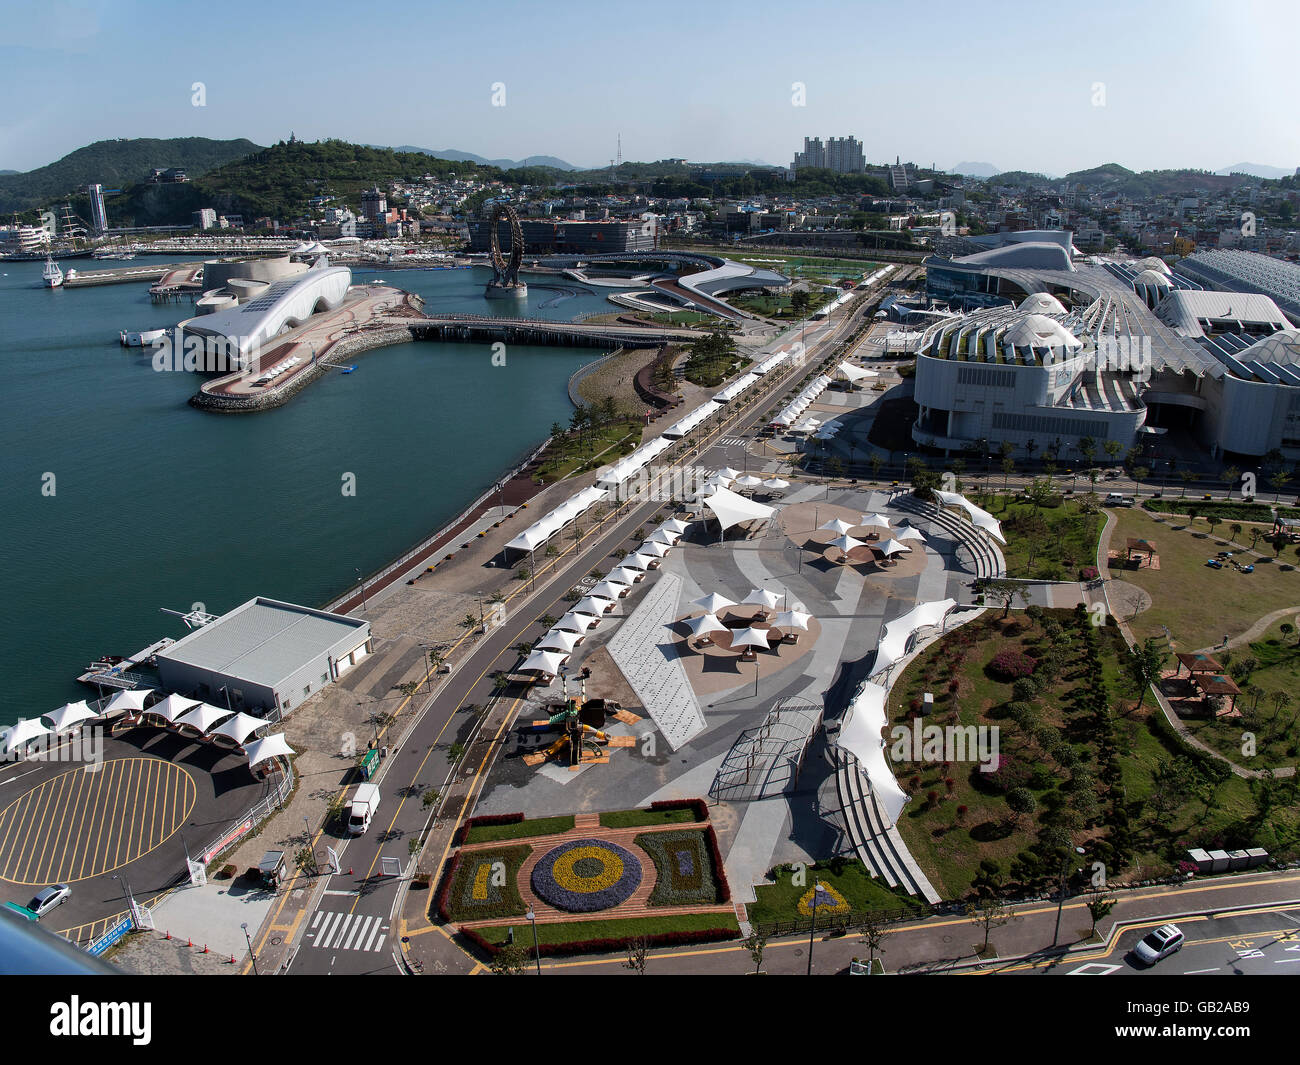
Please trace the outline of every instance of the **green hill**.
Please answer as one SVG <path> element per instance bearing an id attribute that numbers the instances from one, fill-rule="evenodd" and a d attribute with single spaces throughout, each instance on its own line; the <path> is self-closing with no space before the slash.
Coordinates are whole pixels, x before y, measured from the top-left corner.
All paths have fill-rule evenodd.
<path id="1" fill-rule="evenodd" d="M 31 210 L 54 201 L 84 193 L 85 186 L 95 182 L 109 188 L 125 188 L 147 178 L 152 168 L 183 167 L 192 179 L 224 164 L 258 150 L 258 146 L 247 139 L 217 140 L 196 137 L 161 139 L 148 138 L 104 140 L 80 148 L 55 162 L 28 172 L 0 175 L 0 216 Z"/>

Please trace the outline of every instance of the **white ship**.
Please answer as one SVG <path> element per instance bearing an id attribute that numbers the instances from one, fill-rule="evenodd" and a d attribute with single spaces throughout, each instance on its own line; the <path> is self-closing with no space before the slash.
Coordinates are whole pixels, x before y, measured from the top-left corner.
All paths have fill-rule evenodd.
<path id="1" fill-rule="evenodd" d="M 42 276 L 45 287 L 54 288 L 61 286 L 63 284 L 64 276 L 61 269 L 51 256 L 47 255 L 45 265 Z"/>

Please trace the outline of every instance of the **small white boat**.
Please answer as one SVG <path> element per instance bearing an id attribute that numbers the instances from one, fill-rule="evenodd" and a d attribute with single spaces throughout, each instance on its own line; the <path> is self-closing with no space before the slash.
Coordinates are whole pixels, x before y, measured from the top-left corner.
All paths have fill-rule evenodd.
<path id="1" fill-rule="evenodd" d="M 61 269 L 51 256 L 47 255 L 45 265 L 42 276 L 45 287 L 53 289 L 62 285 L 64 280 L 64 276 Z"/>
<path id="2" fill-rule="evenodd" d="M 142 347 L 151 346 L 167 334 L 166 328 L 133 332 L 129 331 L 121 331 L 119 335 L 120 343 L 126 347 Z"/>

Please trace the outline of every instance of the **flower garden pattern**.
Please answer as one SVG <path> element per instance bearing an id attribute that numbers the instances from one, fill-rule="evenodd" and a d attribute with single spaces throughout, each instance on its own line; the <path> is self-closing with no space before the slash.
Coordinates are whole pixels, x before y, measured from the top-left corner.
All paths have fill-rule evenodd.
<path id="1" fill-rule="evenodd" d="M 643 833 L 633 841 L 650 856 L 656 869 L 657 880 L 649 899 L 651 906 L 713 905 L 721 901 L 716 871 L 703 832 L 698 830 Z"/>
<path id="2" fill-rule="evenodd" d="M 529 846 L 510 846 L 463 852 L 458 855 L 450 874 L 441 907 L 447 919 L 462 921 L 480 920 L 521 915 L 527 910 L 517 887 L 517 874 L 522 864 L 533 851 Z"/>
<path id="3" fill-rule="evenodd" d="M 593 912 L 617 906 L 633 894 L 642 881 L 642 865 L 640 860 L 628 850 L 608 841 L 588 838 L 571 841 L 554 848 L 538 861 L 531 875 L 531 889 L 542 900 L 558 909 L 580 913 Z"/>

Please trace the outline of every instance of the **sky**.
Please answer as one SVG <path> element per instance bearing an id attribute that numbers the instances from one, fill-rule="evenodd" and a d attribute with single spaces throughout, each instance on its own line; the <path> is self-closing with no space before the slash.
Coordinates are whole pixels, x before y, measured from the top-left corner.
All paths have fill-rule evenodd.
<path id="1" fill-rule="evenodd" d="M 1300 91 L 1300 67 L 1292 54 L 1300 8 L 1293 0 L 1153 3 L 897 3 L 655 2 L 392 2 L 113 0 L 0 0 L 5 30 L 0 43 L 0 169 L 32 170 L 92 141 L 117 137 L 244 137 L 264 145 L 290 136 L 468 151 L 493 159 L 553 155 L 580 166 L 609 165 L 621 133 L 623 159 L 757 160 L 787 166 L 805 136 L 857 136 L 869 162 L 908 161 L 945 168 L 966 161 L 1058 175 L 1112 161 L 1136 170 L 1183 167 L 1214 170 L 1243 161 L 1293 169 L 1300 161 L 1300 129 L 1292 110 Z"/>

